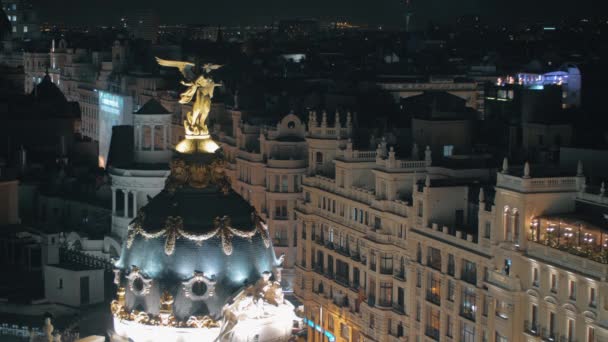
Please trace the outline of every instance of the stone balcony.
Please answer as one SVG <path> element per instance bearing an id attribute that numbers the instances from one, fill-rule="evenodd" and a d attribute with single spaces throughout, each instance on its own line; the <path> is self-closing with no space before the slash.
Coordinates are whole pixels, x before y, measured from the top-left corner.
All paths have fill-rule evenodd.
<path id="1" fill-rule="evenodd" d="M 511 277 L 500 272 L 496 270 L 492 270 L 494 271 L 489 271 L 488 278 L 486 282 L 487 283 L 508 291 L 521 291 L 522 287 L 521 285 L 521 281 L 519 278 Z"/>
<path id="2" fill-rule="evenodd" d="M 564 177 L 528 178 L 501 173 L 497 173 L 497 188 L 507 189 L 525 193 L 540 192 L 578 192 L 582 187 L 584 183 L 584 177 Z"/>
<path id="3" fill-rule="evenodd" d="M 244 160 L 254 162 L 262 162 L 263 160 L 263 156 L 258 152 L 251 152 L 243 150 L 239 150 L 238 153 L 238 157 Z"/>
<path id="4" fill-rule="evenodd" d="M 306 160 L 302 159 L 277 159 L 269 158 L 267 161 L 267 165 L 269 168 L 292 169 L 305 168 L 306 166 Z"/>
<path id="5" fill-rule="evenodd" d="M 529 257 L 538 259 L 550 264 L 554 264 L 577 273 L 579 273 L 599 279 L 602 281 L 608 281 L 608 264 L 604 264 L 590 259 L 583 256 L 578 256 L 563 250 L 532 241 L 528 241 L 529 244 L 526 253 Z"/>

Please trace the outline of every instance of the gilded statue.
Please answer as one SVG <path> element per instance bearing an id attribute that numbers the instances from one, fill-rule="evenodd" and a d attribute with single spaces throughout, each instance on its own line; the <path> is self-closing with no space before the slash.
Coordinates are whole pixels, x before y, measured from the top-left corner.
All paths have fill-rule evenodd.
<path id="1" fill-rule="evenodd" d="M 209 131 L 205 122 L 209 114 L 211 107 L 211 101 L 215 87 L 222 86 L 213 81 L 208 75 L 212 71 L 219 69 L 222 65 L 209 64 L 205 64 L 201 67 L 202 73 L 198 75 L 195 71 L 196 64 L 182 61 L 174 61 L 161 59 L 157 57 L 156 60 L 158 64 L 162 66 L 178 68 L 184 77 L 181 84 L 189 88 L 180 95 L 179 103 L 183 104 L 187 104 L 193 101 L 192 110 L 187 113 L 187 118 L 184 122 L 185 131 L 187 136 L 194 137 L 208 137 Z"/>

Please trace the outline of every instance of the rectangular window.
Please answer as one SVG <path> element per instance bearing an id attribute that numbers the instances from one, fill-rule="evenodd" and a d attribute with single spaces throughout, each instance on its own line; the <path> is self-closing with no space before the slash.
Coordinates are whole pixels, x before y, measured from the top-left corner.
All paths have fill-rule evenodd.
<path id="1" fill-rule="evenodd" d="M 538 331 L 538 308 L 536 304 L 532 304 L 531 309 L 531 326 L 527 328 L 532 332 L 537 333 Z"/>
<path id="2" fill-rule="evenodd" d="M 288 186 L 288 176 L 286 175 L 282 175 L 281 178 L 281 192 L 287 192 L 289 191 Z"/>
<path id="3" fill-rule="evenodd" d="M 574 320 L 570 319 L 567 319 L 567 333 L 566 331 L 567 337 L 567 342 L 573 342 L 574 340 Z"/>
<path id="4" fill-rule="evenodd" d="M 461 279 L 471 284 L 476 285 L 477 283 L 477 275 L 476 264 L 473 262 L 464 259 L 462 260 L 463 266 L 461 274 Z"/>
<path id="5" fill-rule="evenodd" d="M 446 320 L 446 336 L 447 336 L 451 338 L 453 337 L 453 324 L 452 317 L 449 315 L 447 315 Z"/>
<path id="6" fill-rule="evenodd" d="M 550 276 L 550 291 L 554 293 L 557 293 L 557 285 L 558 287 L 557 279 L 557 275 L 554 273 L 553 272 Z"/>
<path id="7" fill-rule="evenodd" d="M 429 272 L 428 277 L 429 287 L 427 287 L 427 300 L 440 306 L 441 298 L 441 279 L 438 275 L 437 277 L 434 272 Z"/>
<path id="8" fill-rule="evenodd" d="M 391 307 L 392 305 L 392 291 L 393 287 L 392 283 L 388 282 L 381 282 L 380 285 L 380 297 L 379 304 L 384 307 Z"/>
<path id="9" fill-rule="evenodd" d="M 417 270 L 416 273 L 416 285 L 419 289 L 421 287 L 422 279 L 422 274 L 420 270 Z"/>
<path id="10" fill-rule="evenodd" d="M 576 300 L 576 281 L 572 280 L 570 280 L 569 285 L 569 299 L 572 300 Z"/>
<path id="11" fill-rule="evenodd" d="M 441 251 L 438 249 L 432 247 L 428 247 L 427 256 L 427 265 L 431 267 L 436 270 L 441 271 Z"/>
<path id="12" fill-rule="evenodd" d="M 274 178 L 274 190 L 275 192 L 279 192 L 280 188 L 280 177 L 279 175 L 275 175 Z"/>
<path id="13" fill-rule="evenodd" d="M 491 223 L 488 221 L 485 222 L 484 233 L 484 238 L 490 239 L 491 237 Z"/>
<path id="14" fill-rule="evenodd" d="M 595 331 L 593 327 L 588 327 L 587 330 L 587 341 L 585 342 L 596 342 L 595 337 Z"/>
<path id="15" fill-rule="evenodd" d="M 455 285 L 454 281 L 450 280 L 448 280 L 448 300 L 452 302 L 454 302 L 455 298 Z"/>
<path id="16" fill-rule="evenodd" d="M 555 327 L 556 321 L 556 316 L 554 312 L 550 312 L 549 317 L 549 337 L 554 339 L 555 338 L 555 334 L 556 326 Z"/>
<path id="17" fill-rule="evenodd" d="M 467 322 L 462 322 L 461 338 L 461 342 L 476 342 L 475 329 L 475 328 L 474 324 L 466 323 Z"/>
<path id="18" fill-rule="evenodd" d="M 418 217 L 423 217 L 423 201 L 418 201 Z"/>
<path id="19" fill-rule="evenodd" d="M 279 200 L 274 203 L 276 203 L 275 208 L 275 219 L 287 219 L 288 214 L 287 213 L 287 200 Z"/>
<path id="20" fill-rule="evenodd" d="M 594 287 L 590 287 L 589 290 L 589 306 L 595 308 L 596 306 L 596 290 Z"/>
<path id="21" fill-rule="evenodd" d="M 476 312 L 477 308 L 476 303 L 476 295 L 475 288 L 471 288 L 465 287 L 462 294 L 462 303 L 460 312 L 462 316 L 475 322 L 476 316 Z"/>
<path id="22" fill-rule="evenodd" d="M 342 323 L 340 325 L 340 333 L 341 337 L 347 341 L 350 339 L 349 328 L 350 327 L 346 324 Z"/>
<path id="23" fill-rule="evenodd" d="M 454 256 L 453 254 L 449 254 L 448 257 L 448 267 L 447 271 L 448 275 L 453 276 L 455 275 L 455 261 Z"/>

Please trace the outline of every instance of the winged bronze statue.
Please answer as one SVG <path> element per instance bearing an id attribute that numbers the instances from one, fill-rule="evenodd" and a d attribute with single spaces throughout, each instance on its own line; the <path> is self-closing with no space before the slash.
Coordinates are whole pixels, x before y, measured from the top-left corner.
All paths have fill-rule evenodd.
<path id="1" fill-rule="evenodd" d="M 205 72 L 197 75 L 195 64 L 190 62 L 166 60 L 156 57 L 157 63 L 162 66 L 178 68 L 184 79 L 180 83 L 189 88 L 180 95 L 179 103 L 184 104 L 188 104 L 194 99 L 191 111 L 187 113 L 187 120 L 183 121 L 187 136 L 208 136 L 209 132 L 205 122 L 211 109 L 211 101 L 215 88 L 222 85 L 214 82 L 211 78 L 205 75 L 223 66 L 209 63 L 203 65 L 201 69 Z"/>

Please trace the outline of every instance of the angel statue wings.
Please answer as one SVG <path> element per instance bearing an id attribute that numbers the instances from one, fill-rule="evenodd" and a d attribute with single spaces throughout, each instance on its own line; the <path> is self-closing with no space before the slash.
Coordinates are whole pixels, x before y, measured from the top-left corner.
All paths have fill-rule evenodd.
<path id="1" fill-rule="evenodd" d="M 210 77 L 206 77 L 210 72 L 218 69 L 222 66 L 208 63 L 201 66 L 203 72 L 198 75 L 195 71 L 196 65 L 189 62 L 165 60 L 156 57 L 157 63 L 162 66 L 178 68 L 184 77 L 181 84 L 189 88 L 180 95 L 179 103 L 184 104 L 190 103 L 194 99 L 191 111 L 187 113 L 187 118 L 184 122 L 185 131 L 187 136 L 192 137 L 202 136 L 203 137 L 208 136 L 209 132 L 205 122 L 211 109 L 211 101 L 215 87 L 222 85 L 216 84 Z"/>

